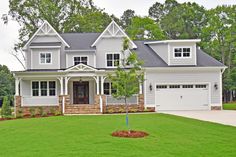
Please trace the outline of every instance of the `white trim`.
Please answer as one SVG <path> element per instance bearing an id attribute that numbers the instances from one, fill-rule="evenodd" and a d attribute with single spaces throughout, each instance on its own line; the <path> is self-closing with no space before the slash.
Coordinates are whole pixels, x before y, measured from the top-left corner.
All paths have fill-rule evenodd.
<path id="1" fill-rule="evenodd" d="M 39 28 L 27 42 L 23 47 L 23 50 L 27 49 L 27 46 L 33 39 L 43 27 L 46 23 L 56 34 L 64 44 L 68 47 L 70 47 L 68 44 L 57 32 L 45 19 L 43 23 Z"/>
<path id="2" fill-rule="evenodd" d="M 119 66 L 114 66 L 113 62 L 114 64 L 114 59 L 112 62 L 113 65 L 111 66 L 107 66 L 107 54 L 114 54 L 112 55 L 117 54 L 119 54 L 119 59 L 120 57 L 119 64 L 121 64 L 122 59 L 121 58 L 122 54 L 121 56 L 121 52 L 106 52 L 105 55 L 105 67 L 108 68 L 116 68 Z"/>
<path id="3" fill-rule="evenodd" d="M 170 65 L 170 44 L 168 42 L 168 49 L 167 47 L 168 53 L 167 51 L 168 55 L 168 57 L 167 55 L 168 59 L 168 63 L 166 64 Z"/>
<path id="4" fill-rule="evenodd" d="M 82 63 L 75 65 L 70 68 L 65 70 L 65 72 L 72 71 L 84 71 L 84 69 L 87 68 L 91 70 L 85 70 L 86 71 L 97 71 L 97 69 L 91 67 Z M 78 68 L 81 66 L 84 68 L 82 69 Z M 78 69 L 76 70 L 72 70 L 72 69 L 76 68 Z"/>
<path id="5" fill-rule="evenodd" d="M 192 42 L 201 42 L 201 39 L 182 39 L 180 40 L 168 40 L 158 41 L 144 42 L 144 44 L 151 44 L 166 43 L 176 43 L 183 42 L 187 43 Z"/>
<path id="6" fill-rule="evenodd" d="M 39 65 L 48 65 L 52 64 L 52 60 L 53 56 L 52 58 L 52 52 L 39 52 Z M 46 63 L 47 58 L 46 60 L 46 54 L 50 54 L 51 58 L 50 60 L 51 62 L 50 63 Z M 41 54 L 45 54 L 45 63 L 41 63 Z"/>
<path id="7" fill-rule="evenodd" d="M 146 106 L 146 100 L 147 94 L 146 96 L 147 89 L 146 91 L 147 87 L 146 84 L 147 86 L 147 79 L 146 70 L 144 73 L 144 94 L 143 92 L 144 96 L 144 106 Z"/>
<path id="8" fill-rule="evenodd" d="M 39 98 L 46 97 L 44 98 L 49 97 L 51 98 L 52 97 L 56 97 L 57 95 L 57 80 L 30 80 L 30 94 L 32 98 Z M 32 86 L 32 82 L 38 82 L 39 84 L 39 95 L 37 96 L 33 96 L 33 94 L 32 89 L 33 91 Z M 50 81 L 54 81 L 55 83 L 55 95 L 54 96 L 50 96 L 49 93 L 49 83 Z M 41 84 L 40 86 L 41 82 L 47 82 L 47 96 L 41 96 Z"/>
<path id="9" fill-rule="evenodd" d="M 132 48 L 137 48 L 137 47 L 134 43 L 128 36 L 120 27 L 113 19 L 112 21 L 100 35 L 91 46 L 92 47 L 96 46 L 96 45 L 98 42 L 104 35 L 106 31 L 109 31 L 109 27 L 113 24 L 114 24 L 113 26 L 114 28 L 114 25 L 116 25 L 119 31 L 120 30 L 122 33 L 122 35 L 123 33 L 125 38 L 126 36 L 132 45 Z M 115 37 L 113 36 L 112 36 L 110 37 Z"/>
<path id="10" fill-rule="evenodd" d="M 76 49 L 78 50 L 75 49 L 73 50 L 63 50 L 66 52 L 74 52 L 83 51 L 81 52 L 86 51 L 97 51 L 95 50 L 91 50 L 83 49 L 85 50 L 81 49 Z"/>
<path id="11" fill-rule="evenodd" d="M 148 70 L 206 70 L 217 69 L 221 69 L 226 68 L 226 66 L 222 66 L 210 67 L 211 66 L 205 67 L 196 67 L 192 66 L 188 67 L 180 67 L 176 66 L 178 67 L 170 66 L 172 67 L 143 67 L 143 69 Z"/>
<path id="12" fill-rule="evenodd" d="M 58 55 L 57 53 L 58 57 L 58 69 L 62 68 L 61 67 L 61 59 L 60 61 L 61 57 L 60 48 L 58 51 Z"/>
<path id="13" fill-rule="evenodd" d="M 194 61 L 194 65 L 197 65 L 197 47 L 196 43 L 195 43 L 193 48 L 195 56 Z M 192 52 L 193 52 L 193 51 L 192 50 Z"/>
<path id="14" fill-rule="evenodd" d="M 172 48 L 172 55 L 173 59 L 191 59 L 192 57 L 192 46 L 175 46 L 173 47 Z M 186 57 L 183 56 L 183 52 L 184 54 L 183 49 L 185 48 L 189 48 L 190 50 L 189 54 L 190 52 L 190 56 Z M 181 57 L 175 57 L 175 51 L 173 50 L 177 49 L 180 48 L 182 49 L 182 52 L 178 52 L 176 53 L 181 53 Z"/>
<path id="15" fill-rule="evenodd" d="M 61 48 L 61 46 L 29 46 L 29 48 L 33 49 L 40 48 Z"/>
<path id="16" fill-rule="evenodd" d="M 75 66 L 74 59 L 76 57 L 80 57 L 80 61 L 81 59 L 81 57 L 87 57 L 87 64 L 85 65 L 90 65 L 89 60 L 89 55 L 76 55 L 72 56 L 73 61 L 72 59 L 73 65 L 74 66 Z M 80 62 L 79 64 L 81 64 Z M 77 63 L 77 65 L 78 65 L 78 64 Z"/>

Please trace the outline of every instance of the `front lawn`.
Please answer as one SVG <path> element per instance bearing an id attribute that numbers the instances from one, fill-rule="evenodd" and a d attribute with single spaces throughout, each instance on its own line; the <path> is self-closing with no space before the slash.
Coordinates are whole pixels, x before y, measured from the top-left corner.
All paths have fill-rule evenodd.
<path id="1" fill-rule="evenodd" d="M 231 157 L 236 157 L 236 127 L 227 126 L 174 116 L 162 114 L 139 114 L 135 115 L 130 115 L 130 121 L 132 129 L 146 131 L 151 135 L 147 137 L 139 139 L 131 139 L 112 137 L 111 133 L 116 130 L 125 129 L 125 115 L 70 116 L 26 119 L 6 121 L 0 121 L 0 157 L 53 157 L 66 156 L 70 157 L 74 156 L 89 157 L 131 157 L 189 157 L 220 157 L 224 156 Z"/>
<path id="2" fill-rule="evenodd" d="M 231 103 L 223 104 L 223 109 L 226 110 L 236 110 L 236 102 Z"/>

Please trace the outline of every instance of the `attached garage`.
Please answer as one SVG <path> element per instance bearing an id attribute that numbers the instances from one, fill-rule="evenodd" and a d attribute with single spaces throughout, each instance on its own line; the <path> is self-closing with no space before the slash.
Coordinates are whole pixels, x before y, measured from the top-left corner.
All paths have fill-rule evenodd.
<path id="1" fill-rule="evenodd" d="M 156 85 L 155 94 L 156 110 L 205 110 L 209 110 L 209 102 L 210 98 L 209 91 L 209 85 L 207 84 L 158 84 Z"/>

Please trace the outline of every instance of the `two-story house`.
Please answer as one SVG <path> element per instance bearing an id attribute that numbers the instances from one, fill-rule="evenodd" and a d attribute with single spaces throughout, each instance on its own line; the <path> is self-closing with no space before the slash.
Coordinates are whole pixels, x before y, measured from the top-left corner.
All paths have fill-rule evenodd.
<path id="1" fill-rule="evenodd" d="M 124 109 L 123 101 L 113 98 L 112 93 L 116 91 L 111 87 L 112 82 L 107 79 L 107 73 L 112 73 L 116 67 L 115 62 L 120 62 L 123 38 L 126 37 L 130 40 L 130 46 L 144 62 L 143 68 L 145 72 L 145 80 L 144 84 L 140 84 L 140 91 L 127 101 L 130 105 L 130 110 L 139 111 L 146 109 L 158 111 L 165 110 L 204 110 L 221 109 L 222 105 L 222 73 L 226 67 L 221 63 L 207 54 L 197 47 L 198 39 L 180 40 L 148 41 L 132 41 L 122 29 L 113 21 L 107 27 L 102 33 L 67 33 L 59 34 L 46 20 L 42 25 L 28 41 L 23 48 L 26 55 L 26 70 L 14 72 L 15 78 L 16 112 L 21 108 L 24 112 L 28 112 L 29 108 L 35 108 L 42 107 L 48 110 L 53 107 L 65 114 L 92 113 L 119 112 Z"/>

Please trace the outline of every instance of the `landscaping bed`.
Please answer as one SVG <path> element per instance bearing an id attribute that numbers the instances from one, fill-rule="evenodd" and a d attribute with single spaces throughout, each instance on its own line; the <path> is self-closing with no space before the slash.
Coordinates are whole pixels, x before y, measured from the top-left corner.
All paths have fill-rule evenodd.
<path id="1" fill-rule="evenodd" d="M 116 131 L 112 133 L 112 136 L 117 137 L 133 138 L 141 138 L 149 135 L 149 134 L 143 131 L 137 131 L 133 130 L 127 131 L 128 130 L 124 130 L 120 131 Z"/>

